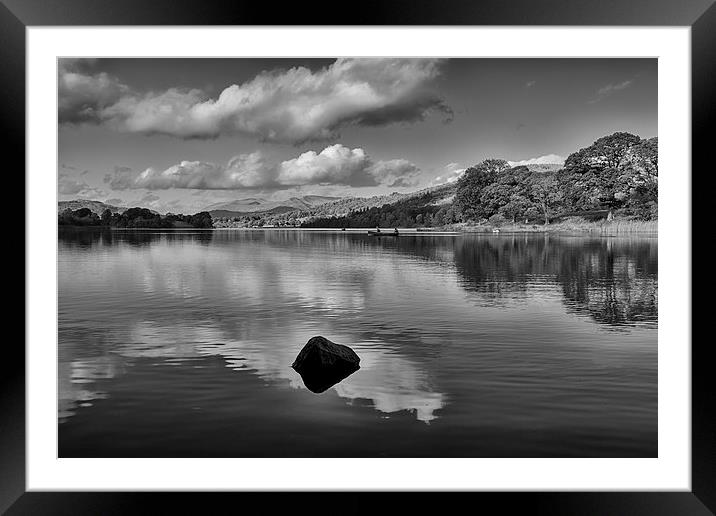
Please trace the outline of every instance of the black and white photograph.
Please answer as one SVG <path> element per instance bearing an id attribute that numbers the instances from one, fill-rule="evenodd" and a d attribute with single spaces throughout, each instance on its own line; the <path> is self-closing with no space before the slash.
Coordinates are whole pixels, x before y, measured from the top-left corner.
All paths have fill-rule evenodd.
<path id="1" fill-rule="evenodd" d="M 657 457 L 658 209 L 657 58 L 115 58 L 65 57 L 57 60 L 58 388 L 58 457 Z"/>

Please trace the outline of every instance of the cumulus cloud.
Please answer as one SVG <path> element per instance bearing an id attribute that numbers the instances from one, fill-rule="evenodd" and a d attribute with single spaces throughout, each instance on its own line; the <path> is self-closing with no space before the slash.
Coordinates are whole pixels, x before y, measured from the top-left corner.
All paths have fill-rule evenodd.
<path id="1" fill-rule="evenodd" d="M 210 190 L 256 188 L 271 185 L 273 172 L 271 167 L 266 165 L 261 153 L 257 152 L 235 156 L 225 166 L 207 162 L 195 161 L 183 161 L 162 171 L 151 168 L 147 169 L 132 180 L 125 188 L 144 188 L 152 190 L 176 188 Z"/>
<path id="2" fill-rule="evenodd" d="M 554 154 L 545 155 L 520 161 L 507 161 L 511 168 L 512 167 L 530 165 L 553 164 L 564 165 L 565 158 L 561 156 Z"/>
<path id="3" fill-rule="evenodd" d="M 282 162 L 277 180 L 280 184 L 293 186 L 318 183 L 346 183 L 352 177 L 367 167 L 366 163 L 368 157 L 362 148 L 351 149 L 339 144 L 327 147 L 319 153 L 312 151 L 305 152 L 296 158 Z"/>
<path id="4" fill-rule="evenodd" d="M 431 112 L 439 112 L 450 120 L 453 112 L 428 86 L 439 75 L 441 59 L 364 59 L 342 58 L 316 72 L 304 67 L 295 67 L 288 70 L 266 71 L 240 85 L 230 85 L 214 99 L 197 89 L 183 90 L 172 88 L 162 92 L 139 93 L 104 73 L 81 72 L 76 60 L 60 66 L 60 123 L 91 122 L 105 124 L 118 130 L 147 134 L 163 134 L 180 138 L 214 138 L 224 134 L 241 133 L 252 135 L 264 141 L 296 143 L 337 138 L 339 129 L 350 125 L 378 126 L 401 122 L 410 123 L 421 121 Z"/>
<path id="5" fill-rule="evenodd" d="M 625 89 L 629 87 L 633 84 L 634 80 L 627 80 L 620 83 L 611 83 L 603 87 L 598 90 L 593 98 L 587 102 L 591 104 L 596 103 L 613 94 L 614 92 Z"/>
<path id="6" fill-rule="evenodd" d="M 325 147 L 321 152 L 307 151 L 295 158 L 276 164 L 269 164 L 260 151 L 235 156 L 225 165 L 199 161 L 183 161 L 164 170 L 149 168 L 138 174 L 125 167 L 115 167 L 114 173 L 105 176 L 105 181 L 113 190 L 140 189 L 156 190 L 167 189 L 228 190 L 247 189 L 273 189 L 309 185 L 389 186 L 394 187 L 411 186 L 416 184 L 420 170 L 416 165 L 404 159 L 382 160 L 375 161 L 361 148 L 351 149 L 339 144 Z"/>
<path id="7" fill-rule="evenodd" d="M 278 184 L 293 186 L 313 184 L 342 184 L 359 187 L 366 186 L 386 185 L 391 187 L 410 186 L 415 184 L 416 176 L 421 172 L 415 164 L 403 159 L 398 159 L 374 162 L 361 148 L 350 149 L 340 144 L 336 144 L 325 148 L 319 153 L 312 151 L 306 152 L 295 158 L 281 163 L 277 180 Z"/>

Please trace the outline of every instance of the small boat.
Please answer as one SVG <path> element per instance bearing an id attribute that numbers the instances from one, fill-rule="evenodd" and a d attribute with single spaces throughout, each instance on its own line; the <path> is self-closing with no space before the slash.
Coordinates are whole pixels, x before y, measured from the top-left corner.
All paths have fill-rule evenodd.
<path id="1" fill-rule="evenodd" d="M 493 228 L 492 233 L 498 234 L 501 231 L 498 229 L 494 229 Z"/>
<path id="2" fill-rule="evenodd" d="M 379 237 L 386 236 L 396 237 L 400 234 L 393 231 L 381 231 L 369 230 L 368 233 L 369 236 L 375 236 Z"/>

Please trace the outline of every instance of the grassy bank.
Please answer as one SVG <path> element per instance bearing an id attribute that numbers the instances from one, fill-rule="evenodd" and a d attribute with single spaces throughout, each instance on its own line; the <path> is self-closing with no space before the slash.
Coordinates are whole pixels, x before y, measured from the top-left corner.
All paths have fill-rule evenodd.
<path id="1" fill-rule="evenodd" d="M 610 221 L 603 220 L 595 221 L 588 221 L 579 217 L 570 217 L 559 222 L 550 224 L 506 224 L 502 225 L 482 224 L 467 224 L 463 223 L 451 225 L 445 228 L 465 232 L 493 232 L 496 228 L 501 232 L 531 232 L 586 233 L 602 235 L 645 234 L 656 235 L 658 230 L 658 220 L 649 221 L 626 219 L 614 219 Z"/>

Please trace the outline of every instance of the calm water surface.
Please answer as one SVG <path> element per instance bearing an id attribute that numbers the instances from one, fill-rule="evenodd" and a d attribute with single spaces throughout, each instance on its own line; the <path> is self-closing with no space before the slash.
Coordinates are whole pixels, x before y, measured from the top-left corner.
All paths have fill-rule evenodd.
<path id="1" fill-rule="evenodd" d="M 376 239 L 363 234 L 274 231 L 117 231 L 61 230 L 59 240 L 59 456 L 139 457 L 436 456 L 657 456 L 657 238 L 596 238 L 535 235 L 504 235 Z M 310 392 L 290 366 L 305 341 L 317 334 L 353 348 L 361 358 L 361 369 L 320 395 Z"/>

